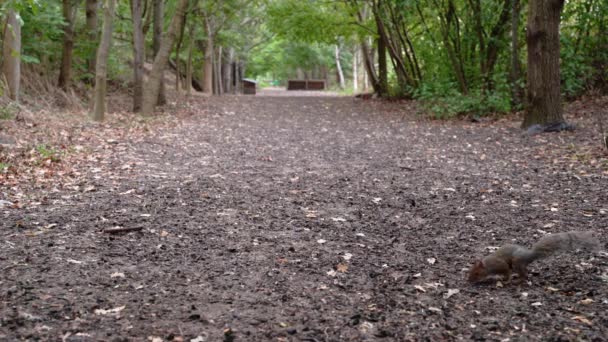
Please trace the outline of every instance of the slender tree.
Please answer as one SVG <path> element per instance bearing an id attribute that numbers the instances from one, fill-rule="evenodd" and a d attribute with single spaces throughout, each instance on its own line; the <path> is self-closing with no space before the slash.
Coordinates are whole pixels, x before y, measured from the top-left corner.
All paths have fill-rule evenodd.
<path id="1" fill-rule="evenodd" d="M 186 66 L 186 91 L 188 96 L 191 95 L 192 84 L 193 64 L 192 66 L 193 52 L 195 43 L 193 31 L 194 29 L 194 25 L 190 23 L 189 28 L 189 40 L 188 54 Z"/>
<path id="2" fill-rule="evenodd" d="M 85 10 L 86 20 L 86 30 L 88 38 L 91 43 L 97 42 L 98 38 L 98 15 L 97 17 L 98 0 L 86 0 Z M 87 70 L 90 75 L 90 80 L 95 73 L 96 63 L 96 53 L 91 53 L 87 61 Z"/>
<path id="3" fill-rule="evenodd" d="M 74 0 L 63 0 L 63 7 L 62 5 L 64 22 L 63 35 L 63 42 L 62 59 L 60 67 L 58 82 L 58 86 L 65 91 L 70 87 L 74 42 L 74 28 L 76 12 L 78 7 L 74 2 Z"/>
<path id="4" fill-rule="evenodd" d="M 167 32 L 163 35 L 161 40 L 158 54 L 156 55 L 148 81 L 144 84 L 144 96 L 142 114 L 146 116 L 151 116 L 154 111 L 154 107 L 157 101 L 161 86 L 161 79 L 164 71 L 169 61 L 170 53 L 177 35 L 177 32 L 181 26 L 189 0 L 179 0 L 172 20 Z"/>
<path id="5" fill-rule="evenodd" d="M 131 7 L 133 27 L 133 41 L 134 61 L 133 65 L 134 73 L 134 84 L 133 107 L 133 112 L 138 112 L 141 110 L 143 101 L 143 92 L 144 60 L 145 56 L 144 51 L 145 38 L 143 32 L 143 26 L 142 15 L 143 11 L 142 4 L 142 0 L 131 0 Z"/>
<path id="6" fill-rule="evenodd" d="M 153 21 L 153 50 L 155 58 L 158 55 L 160 47 L 162 37 L 164 21 L 164 0 L 154 0 Z M 158 95 L 157 105 L 162 105 L 166 104 L 165 84 L 164 77 L 164 72 L 162 77 L 161 75 L 161 80 L 160 89 Z"/>
<path id="7" fill-rule="evenodd" d="M 17 102 L 19 101 L 20 85 L 20 72 L 21 68 L 20 64 L 21 54 L 21 24 L 16 11 L 12 9 L 10 9 L 7 14 L 7 18 L 3 35 L 4 38 L 2 47 L 3 63 L 3 74 L 8 87 L 9 98 Z"/>
<path id="8" fill-rule="evenodd" d="M 562 110 L 561 101 L 560 76 L 560 47 L 559 34 L 560 16 L 565 0 L 529 0 L 526 36 L 528 50 L 527 97 L 527 106 L 522 127 L 526 128 L 535 124 L 558 124 L 565 123 Z"/>
<path id="9" fill-rule="evenodd" d="M 210 95 L 213 93 L 213 71 L 214 41 L 214 34 L 211 25 L 210 20 L 205 16 L 205 28 L 207 39 L 205 43 L 204 57 L 203 68 L 203 93 Z"/>
<path id="10" fill-rule="evenodd" d="M 338 77 L 338 81 L 340 88 L 341 89 L 345 89 L 345 81 L 340 59 L 340 48 L 338 44 L 336 44 L 335 47 L 335 60 L 337 73 Z"/>
<path id="11" fill-rule="evenodd" d="M 511 104 L 512 108 L 519 108 L 522 104 L 523 90 L 521 86 L 522 76 L 522 69 L 519 54 L 519 30 L 521 9 L 520 0 L 511 0 L 511 54 L 509 74 L 509 79 L 511 90 Z"/>
<path id="12" fill-rule="evenodd" d="M 91 118 L 96 121 L 103 121 L 105 113 L 106 107 L 105 99 L 107 90 L 107 65 L 112 37 L 112 29 L 116 0 L 104 0 L 104 19 L 102 29 L 102 37 L 97 51 L 96 62 L 95 85 L 92 99 L 93 103 L 92 107 Z"/>
<path id="13" fill-rule="evenodd" d="M 386 96 L 388 92 L 388 77 L 387 58 L 387 54 L 385 41 L 380 35 L 377 39 L 378 65 L 378 87 L 377 92 L 379 96 Z M 377 21 L 378 29 L 380 32 L 381 26 L 381 22 Z"/>

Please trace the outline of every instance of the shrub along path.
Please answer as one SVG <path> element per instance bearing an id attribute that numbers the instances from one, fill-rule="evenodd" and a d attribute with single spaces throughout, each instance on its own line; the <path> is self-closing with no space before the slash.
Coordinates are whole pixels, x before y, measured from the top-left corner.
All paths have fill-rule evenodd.
<path id="1" fill-rule="evenodd" d="M 608 337 L 608 260 L 605 253 L 565 255 L 533 264 L 529 285 L 472 286 L 464 282 L 466 267 L 490 248 L 515 241 L 529 246 L 546 232 L 592 229 L 605 237 L 608 225 L 607 164 L 589 122 L 574 118 L 578 131 L 525 137 L 512 119 L 481 123 L 424 121 L 415 115 L 412 103 L 386 103 L 335 97 L 225 97 L 196 100 L 202 111 L 175 127 L 163 129 L 142 139 L 109 139 L 90 154 L 91 165 L 78 185 L 47 188 L 41 202 L 0 210 L 0 339 L 142 341 L 317 341 L 490 339 L 495 340 L 581 339 L 598 341 Z M 125 233 L 108 233 L 107 229 L 132 229 Z"/>

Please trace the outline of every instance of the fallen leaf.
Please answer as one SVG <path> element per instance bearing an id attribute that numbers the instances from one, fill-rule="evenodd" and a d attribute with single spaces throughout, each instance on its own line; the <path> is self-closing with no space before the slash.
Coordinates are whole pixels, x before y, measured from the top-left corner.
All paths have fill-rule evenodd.
<path id="1" fill-rule="evenodd" d="M 590 298 L 588 298 L 581 300 L 580 303 L 586 305 L 590 304 L 594 302 L 594 300 Z"/>
<path id="2" fill-rule="evenodd" d="M 114 313 L 118 313 L 125 309 L 126 306 L 122 306 L 118 307 L 106 310 L 104 309 L 97 309 L 93 312 L 98 315 L 105 315 Z"/>
<path id="3" fill-rule="evenodd" d="M 420 291 L 425 293 L 426 291 L 427 290 L 423 287 L 419 285 L 414 285 L 414 289 L 415 288 Z"/>
<path id="4" fill-rule="evenodd" d="M 342 257 L 343 259 L 347 261 L 351 260 L 351 259 L 353 255 L 350 253 L 345 253 Z"/>
<path id="5" fill-rule="evenodd" d="M 428 263 L 432 265 L 435 264 L 436 260 L 435 258 L 428 258 L 426 259 Z"/>
<path id="6" fill-rule="evenodd" d="M 334 270 L 331 270 L 327 272 L 327 276 L 328 275 L 332 277 L 335 277 L 337 274 L 338 273 Z"/>
<path id="7" fill-rule="evenodd" d="M 125 274 L 120 272 L 115 272 L 111 274 L 111 278 L 125 278 Z"/>
<path id="8" fill-rule="evenodd" d="M 579 315 L 575 316 L 572 319 L 580 322 L 590 326 L 592 325 L 592 322 L 590 320 L 583 316 Z"/>
<path id="9" fill-rule="evenodd" d="M 319 239 L 316 241 L 320 244 L 323 244 L 327 242 L 327 241 L 323 239 Z"/>
<path id="10" fill-rule="evenodd" d="M 447 299 L 454 295 L 459 293 L 461 291 L 458 289 L 448 289 L 447 293 L 446 293 L 442 296 L 446 299 Z"/>
<path id="11" fill-rule="evenodd" d="M 428 310 L 434 312 L 438 313 L 442 313 L 442 310 L 440 308 L 434 307 L 429 307 Z"/>
<path id="12" fill-rule="evenodd" d="M 340 263 L 340 264 L 337 265 L 336 269 L 338 272 L 345 273 L 348 271 L 348 265 Z"/>

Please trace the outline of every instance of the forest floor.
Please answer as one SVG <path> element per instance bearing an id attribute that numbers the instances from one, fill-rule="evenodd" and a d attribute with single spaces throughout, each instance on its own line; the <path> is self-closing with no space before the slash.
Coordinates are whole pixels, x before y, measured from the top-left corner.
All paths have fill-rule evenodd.
<path id="1" fill-rule="evenodd" d="M 476 340 L 521 341 L 606 340 L 608 336 L 608 255 L 604 252 L 557 256 L 532 265 L 529 283 L 522 285 L 491 283 L 473 286 L 464 281 L 470 262 L 501 244 L 515 242 L 530 245 L 545 233 L 573 230 L 596 230 L 605 248 L 608 229 L 608 156 L 601 146 L 594 119 L 584 113 L 603 108 L 579 102 L 568 106 L 568 120 L 579 127 L 574 132 L 523 135 L 516 116 L 474 123 L 465 120 L 429 121 L 416 114 L 415 102 L 358 101 L 348 97 L 226 96 L 179 101 L 168 105 L 182 116 L 148 121 L 117 114 L 103 125 L 67 120 L 54 137 L 62 143 L 45 145 L 42 138 L 22 147 L 19 137 L 6 138 L 19 147 L 5 147 L 0 192 L 0 340 L 99 341 L 409 341 Z M 5 136 L 22 129 L 30 138 L 50 134 L 46 123 L 25 118 L 5 129 Z M 114 228 L 134 231 L 113 234 Z"/>

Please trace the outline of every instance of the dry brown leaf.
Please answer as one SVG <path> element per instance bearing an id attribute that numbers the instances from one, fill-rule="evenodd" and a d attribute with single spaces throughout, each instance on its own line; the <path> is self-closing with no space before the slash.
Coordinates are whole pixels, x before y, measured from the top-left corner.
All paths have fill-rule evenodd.
<path id="1" fill-rule="evenodd" d="M 587 325 L 592 326 L 592 322 L 588 319 L 585 317 L 581 315 L 577 315 L 572 318 L 573 320 L 578 321 Z"/>
<path id="2" fill-rule="evenodd" d="M 340 263 L 339 263 L 336 268 L 337 271 L 342 273 L 346 273 L 348 270 L 348 265 Z"/>

